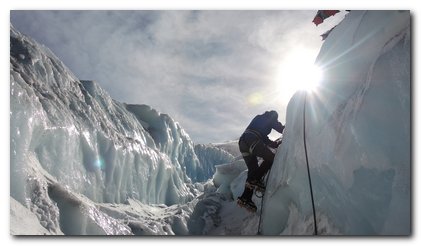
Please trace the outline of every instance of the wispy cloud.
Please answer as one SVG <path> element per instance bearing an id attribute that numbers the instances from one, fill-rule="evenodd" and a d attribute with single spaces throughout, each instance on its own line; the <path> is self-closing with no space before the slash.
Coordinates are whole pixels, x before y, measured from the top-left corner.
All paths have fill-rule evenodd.
<path id="1" fill-rule="evenodd" d="M 311 22 L 316 11 L 11 11 L 11 22 L 19 30 L 31 36 L 51 49 L 79 78 L 96 80 L 116 99 L 123 102 L 142 104 L 148 104 L 160 111 L 169 114 L 185 128 L 195 142 L 211 142 L 228 140 L 238 137 L 254 115 L 269 109 L 279 110 L 280 120 L 284 120 L 286 105 L 266 97 L 260 104 L 251 104 L 247 101 L 251 94 L 258 92 L 264 94 L 274 89 L 276 67 L 293 47 L 301 46 L 318 51 L 321 44 L 319 36 L 323 30 L 316 28 Z"/>

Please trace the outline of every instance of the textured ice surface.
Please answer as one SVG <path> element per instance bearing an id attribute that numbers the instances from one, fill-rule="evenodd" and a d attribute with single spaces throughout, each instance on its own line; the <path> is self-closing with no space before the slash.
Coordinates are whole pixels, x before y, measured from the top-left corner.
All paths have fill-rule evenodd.
<path id="1" fill-rule="evenodd" d="M 113 100 L 95 81 L 79 81 L 49 50 L 23 35 L 11 27 L 10 35 L 11 45 L 10 59 L 11 67 L 10 73 L 11 165 L 11 197 L 37 214 L 44 227 L 53 233 L 58 232 L 58 216 L 60 207 L 49 196 L 47 190 L 50 189 L 47 178 L 56 180 L 60 186 L 87 197 L 94 202 L 123 203 L 130 199 L 135 199 L 144 203 L 182 204 L 192 200 L 199 192 L 189 178 L 188 173 L 195 174 L 194 169 L 200 164 L 194 152 L 194 145 L 182 128 L 167 115 L 161 114 L 144 105 L 126 105 Z M 140 107 L 143 111 L 143 119 L 136 113 Z"/>
<path id="2" fill-rule="evenodd" d="M 195 166 L 198 161 L 194 153 L 193 143 L 177 123 L 167 116 L 160 114 L 149 108 L 144 111 L 144 121 L 154 117 L 149 123 L 149 127 L 144 126 L 138 115 L 130 112 L 125 108 L 137 107 L 125 105 L 114 100 L 95 81 L 80 81 L 52 54 L 46 48 L 42 47 L 11 28 L 11 162 L 12 168 L 11 177 L 12 183 L 11 194 L 17 201 L 24 202 L 30 194 L 24 192 L 28 178 L 27 167 L 34 161 L 39 162 L 41 168 L 56 178 L 62 184 L 98 202 L 123 202 L 130 197 L 145 202 L 173 204 L 185 202 L 192 199 L 191 184 L 185 170 Z"/>
<path id="3" fill-rule="evenodd" d="M 39 234 L 92 235 L 123 235 L 127 234 L 144 235 L 190 235 L 193 226 L 198 234 L 203 234 L 209 227 L 209 211 L 216 211 L 205 201 L 201 201 L 198 207 L 194 206 L 205 196 L 196 197 L 204 192 L 210 197 L 221 197 L 212 183 L 193 183 L 211 178 L 215 170 L 215 165 L 232 161 L 235 157 L 223 148 L 228 148 L 235 154 L 231 143 L 224 143 L 222 147 L 210 144 L 195 146 L 188 135 L 177 122 L 147 105 L 128 105 L 115 101 L 95 81 L 79 80 L 50 51 L 11 27 L 10 35 L 11 41 L 10 63 L 11 97 L 11 233 L 16 235 Z"/>
<path id="4" fill-rule="evenodd" d="M 234 156 L 227 151 L 219 147 L 210 144 L 206 145 L 202 144 L 197 144 L 194 148 L 196 154 L 201 164 L 200 169 L 196 170 L 197 181 L 204 181 L 210 178 L 214 175 L 217 165 L 228 163 L 232 162 L 234 160 Z"/>

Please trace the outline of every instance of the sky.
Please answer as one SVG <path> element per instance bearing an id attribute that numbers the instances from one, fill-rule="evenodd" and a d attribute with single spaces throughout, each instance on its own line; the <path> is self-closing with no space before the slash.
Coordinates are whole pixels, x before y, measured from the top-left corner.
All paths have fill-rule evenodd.
<path id="1" fill-rule="evenodd" d="M 195 143 L 221 142 L 238 138 L 254 116 L 268 110 L 276 110 L 279 114 L 279 120 L 285 124 L 286 106 L 293 92 L 290 87 L 294 82 L 287 78 L 281 79 L 282 66 L 294 60 L 298 68 L 303 63 L 313 63 L 322 44 L 320 35 L 342 19 L 346 12 L 335 15 L 332 19 L 317 27 L 311 22 L 317 10 L 295 11 L 259 11 L 255 10 L 231 11 L 183 11 L 177 10 L 155 11 L 67 11 L 12 11 L 10 16 L 12 25 L 21 32 L 50 48 L 79 79 L 97 81 L 117 101 L 133 104 L 148 104 L 162 113 L 168 114 L 184 128 Z M 306 71 L 297 70 L 297 76 L 301 73 Z"/>

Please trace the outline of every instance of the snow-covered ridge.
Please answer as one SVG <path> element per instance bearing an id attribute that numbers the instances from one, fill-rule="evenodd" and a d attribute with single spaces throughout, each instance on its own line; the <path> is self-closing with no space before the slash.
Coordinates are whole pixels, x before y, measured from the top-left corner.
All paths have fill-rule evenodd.
<path id="1" fill-rule="evenodd" d="M 42 186 L 47 184 L 42 181 L 47 173 L 56 179 L 58 183 L 97 202 L 110 202 L 121 203 L 131 198 L 147 203 L 163 203 L 167 204 L 184 203 L 192 199 L 196 191 L 185 171 L 194 168 L 198 163 L 192 142 L 182 128 L 168 116 L 160 115 L 153 121 L 148 123 L 151 127 L 155 127 L 159 131 L 151 133 L 150 129 L 141 124 L 148 120 L 139 121 L 139 115 L 134 112 L 137 106 L 124 104 L 114 100 L 95 81 L 80 81 L 46 48 L 20 33 L 11 27 L 10 35 L 11 43 L 10 63 L 11 101 L 11 196 L 21 204 L 31 203 L 32 190 L 29 180 L 37 180 Z M 143 111 L 148 118 L 147 111 L 154 111 L 150 108 Z"/>
<path id="2" fill-rule="evenodd" d="M 318 230 L 317 234 L 376 235 L 409 235 L 411 231 L 410 156 L 410 55 L 410 11 L 351 11 L 337 27 L 332 31 L 322 47 L 316 63 L 325 69 L 324 79 L 319 89 L 309 95 L 299 91 L 291 100 L 288 106 L 283 142 L 278 151 L 269 178 L 263 209 L 261 230 L 263 234 L 314 234 L 312 205 L 308 181 L 303 139 L 304 107 L 305 103 L 305 134 L 313 191 Z"/>

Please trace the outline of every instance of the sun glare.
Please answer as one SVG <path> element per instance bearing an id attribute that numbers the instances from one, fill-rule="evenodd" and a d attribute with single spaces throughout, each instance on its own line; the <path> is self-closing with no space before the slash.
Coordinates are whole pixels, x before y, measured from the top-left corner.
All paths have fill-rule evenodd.
<path id="1" fill-rule="evenodd" d="M 298 49 L 290 52 L 283 60 L 278 69 L 278 75 L 276 81 L 279 93 L 287 100 L 297 91 L 300 90 L 312 91 L 315 90 L 322 79 L 323 75 L 322 69 L 314 65 L 315 53 L 305 49 Z"/>
<path id="2" fill-rule="evenodd" d="M 317 65 L 313 64 L 311 64 L 308 68 L 308 74 L 304 77 L 303 77 L 302 81 L 306 81 L 303 83 L 301 83 L 302 87 L 301 89 L 309 91 L 312 91 L 317 88 L 317 87 L 321 81 L 323 73 L 321 69 Z"/>

